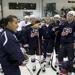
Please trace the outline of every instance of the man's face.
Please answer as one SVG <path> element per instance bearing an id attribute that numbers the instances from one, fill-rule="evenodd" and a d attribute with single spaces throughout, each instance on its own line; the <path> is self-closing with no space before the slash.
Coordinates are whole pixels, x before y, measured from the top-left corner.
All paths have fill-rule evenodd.
<path id="1" fill-rule="evenodd" d="M 32 18 L 31 22 L 32 24 L 33 26 L 37 20 L 36 18 Z"/>
<path id="2" fill-rule="evenodd" d="M 18 26 L 18 22 L 17 18 L 13 18 L 13 21 L 8 23 L 9 29 L 10 29 L 15 32 Z"/>
<path id="3" fill-rule="evenodd" d="M 25 22 L 26 20 L 27 22 L 31 20 L 29 18 L 25 18 Z"/>
<path id="4" fill-rule="evenodd" d="M 74 20 L 74 16 L 72 15 L 67 15 L 67 20 L 68 22 L 72 22 Z"/>
<path id="5" fill-rule="evenodd" d="M 48 25 L 50 22 L 50 17 L 46 17 L 45 20 Z"/>

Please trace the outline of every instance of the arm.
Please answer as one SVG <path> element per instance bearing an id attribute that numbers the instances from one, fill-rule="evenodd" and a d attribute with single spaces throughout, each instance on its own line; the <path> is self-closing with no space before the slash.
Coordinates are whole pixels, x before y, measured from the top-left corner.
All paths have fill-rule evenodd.
<path id="1" fill-rule="evenodd" d="M 19 65 L 23 64 L 23 63 L 25 59 L 23 54 L 20 48 L 20 46 L 18 42 L 15 38 L 16 37 L 11 36 L 7 36 L 8 41 L 7 42 L 4 46 L 4 51 L 7 53 L 9 62 L 14 64 Z"/>

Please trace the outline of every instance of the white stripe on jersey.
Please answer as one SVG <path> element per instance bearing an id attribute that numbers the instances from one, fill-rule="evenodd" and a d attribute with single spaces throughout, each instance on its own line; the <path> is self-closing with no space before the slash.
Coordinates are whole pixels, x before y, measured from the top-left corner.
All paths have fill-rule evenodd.
<path id="1" fill-rule="evenodd" d="M 4 42 L 3 46 L 5 46 L 8 41 L 7 34 L 6 36 L 6 31 L 4 31 L 5 42 Z"/>

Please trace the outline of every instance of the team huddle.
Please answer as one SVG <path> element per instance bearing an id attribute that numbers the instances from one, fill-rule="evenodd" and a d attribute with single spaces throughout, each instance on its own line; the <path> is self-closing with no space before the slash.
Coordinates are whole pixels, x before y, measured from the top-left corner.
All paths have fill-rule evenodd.
<path id="1" fill-rule="evenodd" d="M 74 67 L 75 61 L 75 11 L 69 11 L 66 16 L 61 16 L 58 14 L 57 14 L 53 16 L 48 16 L 42 19 L 40 19 L 33 15 L 29 16 L 25 16 L 25 21 L 20 21 L 18 24 L 17 17 L 11 15 L 6 18 L 4 18 L 1 20 L 0 21 L 0 62 L 2 66 L 3 71 L 5 75 L 20 75 L 19 67 L 17 66 L 22 65 L 26 65 L 27 61 L 28 63 L 28 56 L 29 55 L 33 56 L 31 58 L 31 62 L 35 64 L 33 65 L 32 69 L 34 71 L 36 71 L 36 66 L 35 62 L 36 62 L 35 54 L 38 55 L 43 55 L 43 60 L 42 58 L 41 63 L 43 63 L 47 64 L 42 66 L 42 70 L 43 72 L 45 71 L 45 67 L 46 65 L 50 65 L 52 60 L 53 53 L 55 50 L 56 55 L 56 59 L 55 68 L 58 67 L 59 67 L 59 71 L 58 75 L 71 75 L 72 72 L 75 72 L 75 65 Z M 27 51 L 25 52 L 24 50 L 24 52 L 21 50 L 25 49 Z M 65 62 L 64 58 L 68 58 L 67 59 Z"/>

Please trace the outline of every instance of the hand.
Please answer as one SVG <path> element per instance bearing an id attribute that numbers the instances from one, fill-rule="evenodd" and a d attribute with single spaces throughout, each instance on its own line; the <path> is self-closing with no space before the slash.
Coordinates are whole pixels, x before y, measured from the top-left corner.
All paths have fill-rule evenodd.
<path id="1" fill-rule="evenodd" d="M 66 35 L 64 31 L 63 33 L 62 31 L 61 36 L 65 36 Z"/>
<path id="2" fill-rule="evenodd" d="M 68 32 L 64 33 L 66 34 L 66 36 L 70 33 Z"/>
<path id="3" fill-rule="evenodd" d="M 55 28 L 52 28 L 52 31 L 55 31 Z"/>
<path id="4" fill-rule="evenodd" d="M 28 62 L 28 60 L 24 60 L 20 66 L 24 66 L 22 67 L 26 66 L 26 65 Z"/>
<path id="5" fill-rule="evenodd" d="M 26 53 L 26 50 L 22 47 L 20 48 L 23 54 Z"/>
<path id="6" fill-rule="evenodd" d="M 25 64 L 21 64 L 22 65 L 19 65 L 23 67 L 27 65 Z"/>
<path id="7" fill-rule="evenodd" d="M 62 32 L 61 36 L 67 36 L 68 34 L 68 32 Z"/>
<path id="8" fill-rule="evenodd" d="M 34 37 L 34 33 L 31 33 L 31 37 L 33 38 Z"/>
<path id="9" fill-rule="evenodd" d="M 30 47 L 28 46 L 30 45 L 27 44 L 23 45 L 23 47 Z"/>
<path id="10" fill-rule="evenodd" d="M 57 27 L 53 27 L 52 30 L 55 31 L 57 31 L 55 30 L 59 27 L 55 26 Z"/>

